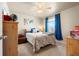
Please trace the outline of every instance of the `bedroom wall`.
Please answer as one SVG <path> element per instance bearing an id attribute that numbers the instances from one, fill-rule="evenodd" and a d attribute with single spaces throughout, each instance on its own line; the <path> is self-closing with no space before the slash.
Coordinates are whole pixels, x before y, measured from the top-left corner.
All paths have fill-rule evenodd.
<path id="1" fill-rule="evenodd" d="M 69 35 L 69 31 L 72 30 L 73 27 L 79 23 L 79 20 L 78 19 L 79 19 L 79 6 L 78 6 L 68 9 L 61 12 L 61 23 L 62 23 L 62 32 L 64 37 L 66 37 L 67 35 Z M 39 18 L 38 16 L 32 17 L 32 16 L 28 16 L 28 14 L 24 14 L 22 13 L 23 11 L 21 13 L 17 12 L 17 11 L 20 11 L 18 10 L 16 11 L 16 10 L 13 11 L 10 11 L 10 15 L 11 13 L 15 13 L 18 16 L 18 20 L 17 21 L 20 23 L 18 24 L 18 33 L 23 33 L 24 28 L 28 28 L 27 24 L 24 26 L 24 19 L 26 18 L 26 19 L 29 18 L 29 19 L 34 19 L 36 21 L 34 22 L 34 26 L 38 28 L 38 27 L 41 28 L 42 31 L 44 31 L 45 30 L 45 18 L 43 17 L 42 18 Z M 17 8 L 15 8 L 15 6 L 12 8 L 17 9 Z M 24 5 L 23 5 L 24 6 Z M 11 8 L 11 7 L 10 8 Z M 21 10 L 21 9 L 20 9 Z M 26 10 L 25 11 L 26 11 Z"/>
<path id="2" fill-rule="evenodd" d="M 9 15 L 8 7 L 6 3 L 1 3 L 0 1 L 0 29 L 1 27 L 0 32 L 1 37 L 2 35 L 2 12 L 4 9 L 4 12 L 5 16 L 8 12 Z"/>
<path id="3" fill-rule="evenodd" d="M 44 30 L 44 23 L 43 18 L 40 18 L 36 16 L 35 17 L 29 16 L 26 14 L 19 13 L 14 11 L 15 12 L 10 11 L 10 14 L 14 13 L 15 14 L 18 16 L 18 21 L 17 19 L 18 25 L 18 34 L 22 33 L 23 34 L 24 33 L 24 29 L 28 30 L 26 31 L 30 30 L 30 26 L 33 27 L 38 28 L 42 30 L 43 32 Z M 26 23 L 30 20 L 33 20 L 34 21 L 33 25 L 30 25 Z M 23 20 L 26 19 L 26 22 Z M 41 28 L 42 28 L 43 29 L 41 29 Z"/>
<path id="4" fill-rule="evenodd" d="M 79 25 L 79 5 L 74 7 L 73 7 L 69 9 L 65 10 L 61 12 L 61 21 L 62 29 L 63 37 L 66 38 L 69 34 L 71 30 L 72 30 L 75 25 Z"/>
<path id="5" fill-rule="evenodd" d="M 43 31 L 44 29 L 41 29 L 41 28 L 44 28 L 43 24 L 44 25 L 44 21 L 43 21 L 43 18 L 39 18 L 38 16 L 29 15 L 29 12 L 28 13 L 23 13 L 29 10 L 25 8 L 26 6 L 25 4 L 20 4 L 20 3 L 13 3 L 13 4 L 12 3 L 10 4 L 10 3 L 8 3 L 9 10 L 11 15 L 12 13 L 16 14 L 18 16 L 18 19 L 17 22 L 18 22 L 18 33 L 24 33 L 24 30 L 26 28 L 27 30 L 30 30 L 29 26 L 31 26 L 31 27 L 40 28 L 41 30 Z M 29 20 L 33 20 L 34 22 L 33 25 L 32 24 L 30 25 L 27 24 L 27 22 L 29 22 Z M 25 18 L 27 21 L 24 21 Z M 27 6 L 29 8 L 28 5 Z M 18 5 L 16 6 L 16 5 Z M 18 6 L 18 8 L 17 7 Z M 26 24 L 25 24 L 26 23 Z"/>
<path id="6" fill-rule="evenodd" d="M 40 17 L 36 17 L 36 22 L 35 23 L 37 28 L 39 28 L 43 33 L 45 30 L 45 17 L 41 17 L 40 19 Z"/>
<path id="7" fill-rule="evenodd" d="M 2 11 L 2 8 L 3 4 L 1 2 L 0 5 L 0 36 L 2 36 L 2 13 L 1 15 Z M 0 57 L 2 54 L 2 40 L 0 40 Z"/>
<path id="8" fill-rule="evenodd" d="M 4 35 L 2 33 L 3 29 L 1 28 L 3 27 L 2 24 L 2 10 L 4 10 L 4 14 L 8 14 L 7 13 L 9 14 L 8 7 L 6 3 L 7 2 L 0 2 L 0 36 Z M 3 41 L 1 38 L 0 43 L 0 56 L 2 56 L 2 49 L 3 51 L 2 47 Z"/>

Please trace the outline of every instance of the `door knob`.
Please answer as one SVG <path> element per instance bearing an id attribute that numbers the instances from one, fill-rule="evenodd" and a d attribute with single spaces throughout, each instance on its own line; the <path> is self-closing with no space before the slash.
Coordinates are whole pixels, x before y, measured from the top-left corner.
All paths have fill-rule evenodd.
<path id="1" fill-rule="evenodd" d="M 5 36 L 0 36 L 0 41 L 2 39 L 6 39 L 7 38 L 6 34 Z"/>
<path id="2" fill-rule="evenodd" d="M 6 39 L 7 38 L 6 34 L 4 37 L 3 35 L 3 39 Z"/>

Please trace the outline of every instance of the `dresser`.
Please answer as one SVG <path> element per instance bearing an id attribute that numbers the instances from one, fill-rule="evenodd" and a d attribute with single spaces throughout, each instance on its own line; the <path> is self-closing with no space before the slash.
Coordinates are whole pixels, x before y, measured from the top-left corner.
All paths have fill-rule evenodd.
<path id="1" fill-rule="evenodd" d="M 69 37 L 68 35 L 66 44 L 66 48 L 67 52 L 66 50 L 68 56 L 79 56 L 79 38 L 78 40 L 73 38 L 70 36 Z"/>
<path id="2" fill-rule="evenodd" d="M 3 39 L 3 55 L 6 56 L 14 56 L 18 55 L 18 22 L 8 21 L 4 21 L 3 24 L 3 35 L 7 36 L 6 39 Z"/>

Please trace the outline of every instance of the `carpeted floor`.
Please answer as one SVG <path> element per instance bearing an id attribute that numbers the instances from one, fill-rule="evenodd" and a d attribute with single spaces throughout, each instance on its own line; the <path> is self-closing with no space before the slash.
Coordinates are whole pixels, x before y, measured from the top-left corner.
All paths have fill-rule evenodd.
<path id="1" fill-rule="evenodd" d="M 66 51 L 65 44 L 63 41 L 56 41 L 56 46 L 50 45 L 48 45 L 40 49 L 40 51 L 36 53 L 33 53 L 32 49 L 32 45 L 31 44 L 27 42 L 28 43 L 19 44 L 18 47 L 18 56 L 65 56 L 66 55 Z"/>

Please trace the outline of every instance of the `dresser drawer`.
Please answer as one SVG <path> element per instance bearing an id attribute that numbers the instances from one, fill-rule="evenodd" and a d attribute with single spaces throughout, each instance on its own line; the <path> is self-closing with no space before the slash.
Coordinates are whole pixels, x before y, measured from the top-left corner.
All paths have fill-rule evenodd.
<path id="1" fill-rule="evenodd" d="M 73 39 L 68 39 L 67 43 L 71 45 L 74 45 L 79 46 L 79 40 Z"/>
<path id="2" fill-rule="evenodd" d="M 73 39 L 72 37 L 68 37 L 66 42 L 67 48 L 66 46 L 67 50 L 65 51 L 67 51 L 67 55 L 70 55 L 79 56 L 79 40 Z"/>
<path id="3" fill-rule="evenodd" d="M 78 56 L 79 56 L 79 47 L 77 46 L 73 46 L 71 47 L 73 50 L 73 55 Z"/>
<path id="4" fill-rule="evenodd" d="M 67 47 L 66 52 L 67 56 L 71 56 L 74 55 L 74 51 L 73 51 L 72 47 L 67 46 L 66 49 Z"/>
<path id="5" fill-rule="evenodd" d="M 79 47 L 72 46 L 68 47 L 70 46 L 67 46 L 67 55 L 72 56 L 79 56 Z"/>
<path id="6" fill-rule="evenodd" d="M 73 46 L 74 51 L 74 55 L 79 56 L 79 46 Z"/>

